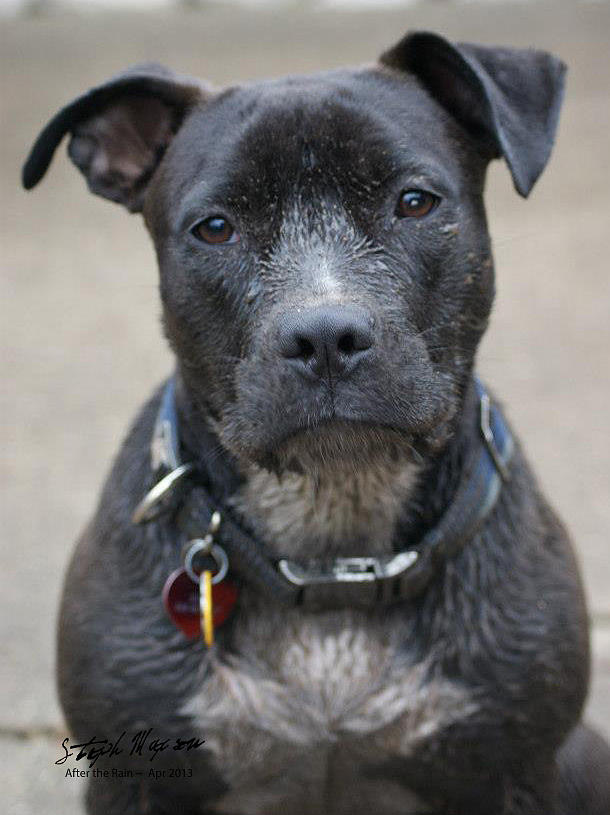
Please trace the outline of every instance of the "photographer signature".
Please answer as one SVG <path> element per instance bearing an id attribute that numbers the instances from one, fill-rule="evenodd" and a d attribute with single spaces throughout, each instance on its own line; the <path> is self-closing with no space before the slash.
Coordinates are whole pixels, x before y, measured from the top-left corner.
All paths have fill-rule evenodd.
<path id="1" fill-rule="evenodd" d="M 125 753 L 129 756 L 149 757 L 151 762 L 166 750 L 179 751 L 189 751 L 200 748 L 206 741 L 195 737 L 185 738 L 162 738 L 153 736 L 153 728 L 136 732 L 130 740 L 124 730 L 116 740 L 111 740 L 94 736 L 86 742 L 75 744 L 70 742 L 70 738 L 66 737 L 61 744 L 65 754 L 53 763 L 57 765 L 64 764 L 70 757 L 74 757 L 75 761 L 85 760 L 90 762 L 88 767 L 92 768 L 100 758 L 105 757 L 109 758 Z"/>

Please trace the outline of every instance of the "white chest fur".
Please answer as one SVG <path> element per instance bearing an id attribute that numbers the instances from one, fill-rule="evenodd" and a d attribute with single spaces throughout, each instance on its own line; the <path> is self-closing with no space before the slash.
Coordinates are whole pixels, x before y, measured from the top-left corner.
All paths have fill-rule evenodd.
<path id="1" fill-rule="evenodd" d="M 218 805 L 218 811 L 252 813 L 369 812 L 371 807 L 383 814 L 424 811 L 413 795 L 397 784 L 370 780 L 361 768 L 389 757 L 410 756 L 422 741 L 437 735 L 440 730 L 476 712 L 476 704 L 458 687 L 447 680 L 429 680 L 425 661 L 413 664 L 398 646 L 408 640 L 408 631 L 395 612 L 381 617 L 353 611 L 312 614 L 284 610 L 248 615 L 238 621 L 234 637 L 235 657 L 214 658 L 200 693 L 190 700 L 184 712 L 194 717 L 217 767 L 233 790 Z"/>

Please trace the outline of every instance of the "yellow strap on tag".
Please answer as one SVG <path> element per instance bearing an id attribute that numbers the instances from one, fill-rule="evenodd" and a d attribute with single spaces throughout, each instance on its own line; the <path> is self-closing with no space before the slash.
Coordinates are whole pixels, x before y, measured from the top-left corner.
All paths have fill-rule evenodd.
<path id="1" fill-rule="evenodd" d="M 201 624 L 205 644 L 209 648 L 213 645 L 214 637 L 213 614 L 212 585 L 212 571 L 206 570 L 200 574 L 200 602 Z"/>

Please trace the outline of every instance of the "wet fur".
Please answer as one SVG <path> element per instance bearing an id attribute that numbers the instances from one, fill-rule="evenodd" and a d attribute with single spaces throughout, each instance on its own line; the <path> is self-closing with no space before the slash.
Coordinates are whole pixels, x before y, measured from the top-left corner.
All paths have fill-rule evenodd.
<path id="1" fill-rule="evenodd" d="M 493 264 L 482 196 L 488 160 L 503 156 L 519 193 L 527 196 L 549 157 L 561 100 L 563 65 L 548 53 L 452 44 L 429 33 L 406 36 L 374 66 L 218 90 L 155 66 L 139 66 L 90 91 L 60 111 L 39 136 L 23 174 L 28 188 L 41 179 L 63 134 L 71 132 L 70 154 L 94 192 L 142 213 L 158 254 L 164 328 L 177 360 L 177 406 L 187 455 L 198 464 L 218 504 L 230 503 L 273 552 L 304 560 L 321 555 L 371 555 L 403 548 L 435 526 L 457 490 L 470 451 L 480 443 L 473 375 L 477 345 L 487 325 L 494 294 Z M 86 796 L 89 815 L 225 812 L 229 815 L 356 815 L 373 811 L 386 815 L 606 815 L 610 807 L 610 755 L 606 744 L 580 723 L 589 675 L 588 621 L 580 579 L 567 534 L 540 492 L 519 444 L 495 508 L 461 552 L 445 561 L 420 597 L 385 608 L 315 612 L 281 606 L 243 581 L 234 615 L 220 630 L 212 652 L 175 629 L 160 603 L 163 584 L 180 562 L 181 537 L 171 516 L 137 527 L 130 516 L 151 483 L 149 448 L 160 393 L 139 414 L 108 477 L 97 511 L 78 544 L 67 575 L 59 623 L 58 686 L 67 721 L 76 740 L 153 728 L 166 739 L 198 734 L 207 741 L 194 755 L 162 754 L 155 768 L 193 771 L 180 779 L 91 779 Z M 282 353 L 278 337 L 285 316 L 324 305 L 357 307 L 368 315 L 372 342 L 346 376 L 318 375 Z M 219 248 L 201 244 L 191 227 L 211 211 L 232 219 L 240 239 Z M 427 218 L 402 220 L 395 205 L 404 188 L 432 188 L 441 203 Z"/>

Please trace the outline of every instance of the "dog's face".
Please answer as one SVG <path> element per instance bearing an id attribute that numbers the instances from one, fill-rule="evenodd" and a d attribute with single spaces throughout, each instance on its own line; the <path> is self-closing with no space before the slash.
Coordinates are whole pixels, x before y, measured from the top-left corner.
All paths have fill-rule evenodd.
<path id="1" fill-rule="evenodd" d="M 493 270 L 482 199 L 485 170 L 490 157 L 504 155 L 520 192 L 527 194 L 548 157 L 557 118 L 563 66 L 547 54 L 452 46 L 434 35 L 410 35 L 382 58 L 382 66 L 263 83 L 215 92 L 151 68 L 127 73 L 60 112 L 73 135 L 69 152 L 94 191 L 144 213 L 159 259 L 165 328 L 190 395 L 212 417 L 223 444 L 241 460 L 275 468 L 315 469 L 323 464 L 354 462 L 391 450 L 402 454 L 437 448 L 448 435 L 472 369 L 476 347 L 485 328 L 493 297 Z M 57 126 L 50 145 L 37 145 L 43 172 L 61 135 Z"/>
<path id="2" fill-rule="evenodd" d="M 493 279 L 481 196 L 485 163 L 472 140 L 465 139 L 458 123 L 417 84 L 377 70 L 266 84 L 227 92 L 187 119 L 157 173 L 143 209 L 158 251 L 166 329 L 189 385 L 217 419 L 223 443 L 242 457 L 276 464 L 303 465 L 303 457 L 372 455 L 375 446 L 437 439 L 457 407 L 459 388 L 470 368 L 475 347 L 485 325 L 492 298 Z"/>

